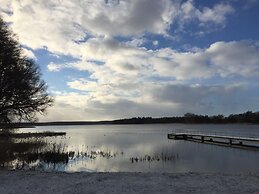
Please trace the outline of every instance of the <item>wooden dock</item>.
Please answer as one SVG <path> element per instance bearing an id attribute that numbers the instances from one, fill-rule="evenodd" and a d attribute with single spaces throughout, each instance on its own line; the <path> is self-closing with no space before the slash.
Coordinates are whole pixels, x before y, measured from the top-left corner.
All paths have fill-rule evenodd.
<path id="1" fill-rule="evenodd" d="M 172 133 L 168 134 L 168 139 L 180 140 L 184 140 L 198 142 L 202 143 L 219 145 L 226 146 L 241 148 L 251 148 L 259 150 L 259 138 L 241 137 L 234 136 L 214 135 L 204 134 L 198 133 L 200 134 L 188 133 Z"/>

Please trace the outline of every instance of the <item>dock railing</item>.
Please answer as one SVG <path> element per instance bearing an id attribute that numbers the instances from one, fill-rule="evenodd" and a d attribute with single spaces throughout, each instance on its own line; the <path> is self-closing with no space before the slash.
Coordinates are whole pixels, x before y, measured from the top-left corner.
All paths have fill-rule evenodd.
<path id="1" fill-rule="evenodd" d="M 233 137 L 250 138 L 258 138 L 259 140 L 259 133 L 252 132 L 248 132 L 232 131 L 227 131 L 209 130 L 202 130 L 190 129 L 186 128 L 188 129 L 176 129 L 172 130 L 172 133 L 185 133 L 197 135 L 203 135 L 201 134 L 220 136 L 229 136 Z"/>
<path id="2" fill-rule="evenodd" d="M 240 134 L 231 132 L 232 133 L 213 131 L 205 131 L 203 130 L 197 131 L 189 129 L 184 129 L 186 130 L 176 130 L 175 129 L 173 133 L 168 134 L 168 139 L 183 140 L 193 141 L 202 143 L 213 144 L 222 145 L 227 146 L 225 145 L 236 147 L 249 147 L 258 148 L 259 150 L 259 137 L 257 136 L 250 135 L 243 133 Z"/>

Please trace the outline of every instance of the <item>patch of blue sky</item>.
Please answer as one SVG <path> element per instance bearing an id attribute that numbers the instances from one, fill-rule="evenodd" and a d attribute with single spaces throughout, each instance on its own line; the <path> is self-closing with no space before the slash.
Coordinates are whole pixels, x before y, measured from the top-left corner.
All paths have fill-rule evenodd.
<path id="1" fill-rule="evenodd" d="M 187 50 L 192 48 L 193 46 L 191 45 L 195 45 L 195 47 L 202 48 L 202 49 L 207 47 L 214 42 L 216 41 L 211 39 L 210 38 L 210 34 L 214 34 L 210 31 L 210 33 L 207 25 L 202 27 L 197 25 L 199 23 L 197 22 L 192 22 L 185 25 L 189 27 L 179 30 L 179 26 L 176 25 L 178 24 L 173 24 L 170 29 L 167 33 L 169 33 L 167 35 L 157 34 L 151 34 L 149 33 L 144 35 L 143 38 L 147 41 L 144 41 L 142 46 L 148 49 L 155 50 L 165 48 L 170 48 L 176 51 L 182 52 Z M 185 45 L 189 45 L 187 49 Z M 215 33 L 215 29 L 214 27 L 214 31 Z"/>
<path id="2" fill-rule="evenodd" d="M 212 38 L 213 41 L 220 40 L 224 40 L 228 41 L 233 40 L 240 40 L 251 39 L 258 40 L 259 38 L 259 25 L 254 24 L 257 19 L 258 21 L 259 13 L 259 5 L 258 5 L 253 8 L 248 10 L 240 10 L 240 12 L 234 13 L 236 14 L 232 17 L 228 17 L 228 22 L 224 29 L 220 31 L 213 35 L 212 34 L 213 40 Z"/>
<path id="3" fill-rule="evenodd" d="M 162 48 L 166 48 L 171 47 L 174 42 L 175 41 L 170 40 L 170 39 L 163 36 L 164 35 L 147 34 L 143 37 L 147 40 L 142 44 L 144 45 L 141 45 L 149 50 L 156 50 Z"/>
<path id="4" fill-rule="evenodd" d="M 195 45 L 195 47 L 204 48 L 208 47 L 211 44 L 219 40 L 217 35 L 219 31 L 224 31 L 224 29 L 222 26 L 218 26 L 212 23 L 211 23 L 204 25 L 199 25 L 199 21 L 193 21 L 182 25 L 186 25 L 182 29 L 178 28 L 177 24 L 173 25 L 170 30 L 170 34 L 172 34 L 175 36 L 174 41 L 169 42 L 169 47 L 178 48 L 179 51 L 185 51 L 185 45 Z"/>
<path id="5" fill-rule="evenodd" d="M 106 63 L 104 61 L 94 60 L 88 60 L 89 63 L 93 63 L 97 65 L 104 65 Z"/>
<path id="6" fill-rule="evenodd" d="M 41 68 L 42 78 L 48 83 L 49 89 L 50 90 L 54 90 L 67 91 L 71 89 L 67 86 L 67 82 L 72 80 L 76 77 L 89 77 L 89 72 L 85 71 L 80 71 L 75 69 L 69 68 L 60 69 L 59 71 L 52 72 L 47 68 L 48 64 L 52 63 L 56 64 L 60 64 L 60 65 L 69 63 L 78 62 L 79 60 L 70 56 L 64 55 L 57 55 L 49 52 L 48 50 L 44 49 L 38 49 L 33 51 L 37 59 L 37 63 L 40 67 Z"/>
<path id="7" fill-rule="evenodd" d="M 198 6 L 199 9 L 199 5 L 201 6 L 202 4 L 202 7 L 207 7 L 211 8 L 217 4 L 222 3 L 226 4 L 234 1 L 232 0 L 220 0 L 222 1 L 216 0 L 211 0 L 207 1 L 201 0 L 195 0 L 194 3 L 195 6 Z M 237 1 L 239 0 L 234 0 Z M 244 0 L 240 0 L 242 1 Z"/>
<path id="8" fill-rule="evenodd" d="M 254 10 L 250 12 L 249 14 L 247 10 L 243 10 L 244 13 L 240 14 L 238 13 L 237 12 L 235 16 L 228 18 L 227 25 L 223 27 L 213 28 L 214 31 L 209 31 L 208 27 L 200 30 L 199 32 L 197 28 L 193 27 L 193 24 L 188 26 L 188 32 L 182 34 L 181 42 L 179 43 L 194 45 L 197 47 L 204 48 L 208 47 L 212 44 L 219 41 L 224 41 L 226 42 L 240 40 L 258 40 L 259 38 L 259 25 L 255 26 L 254 21 L 248 22 L 250 17 L 256 18 L 258 17 L 258 13 Z M 196 31 L 196 34 L 191 33 Z M 199 34 L 200 31 L 200 36 Z"/>
<path id="9" fill-rule="evenodd" d="M 119 42 L 127 42 L 132 40 L 132 36 L 120 36 L 118 35 L 113 37 L 114 39 L 115 40 Z"/>
<path id="10" fill-rule="evenodd" d="M 47 65 L 52 62 L 52 63 L 59 64 L 75 62 L 79 61 L 79 59 L 73 57 L 68 55 L 61 55 L 49 52 L 47 49 L 38 49 L 33 51 L 37 59 L 37 61 L 42 68 L 43 71 L 47 70 Z"/>
<path id="11" fill-rule="evenodd" d="M 64 73 L 62 72 L 49 72 L 45 78 L 46 83 L 47 81 L 48 86 L 48 90 L 51 91 L 56 91 L 69 92 L 70 90 L 71 89 L 67 86 L 67 82 L 72 80 L 71 79 L 70 76 L 64 76 Z"/>
<path id="12" fill-rule="evenodd" d="M 86 71 L 81 71 L 74 69 L 70 69 L 63 69 L 57 72 L 48 72 L 48 73 L 45 77 L 45 79 L 48 84 L 50 90 L 54 90 L 70 92 L 74 90 L 70 88 L 69 88 L 67 84 L 67 82 L 70 82 L 75 80 L 76 79 L 80 78 L 89 79 L 90 74 Z"/>
<path id="13" fill-rule="evenodd" d="M 155 75 L 155 76 L 150 77 L 146 80 L 149 82 L 155 82 L 157 83 L 162 82 L 166 82 L 164 83 L 168 82 L 172 82 L 177 80 L 175 79 L 177 78 L 168 76 L 167 77 Z"/>
<path id="14" fill-rule="evenodd" d="M 149 50 L 155 50 L 161 48 L 171 47 L 172 45 L 175 41 L 173 41 L 172 37 L 166 37 L 165 35 L 159 34 L 147 33 L 145 33 L 137 37 L 129 36 L 115 36 L 114 39 L 119 42 L 128 42 L 132 41 L 136 39 L 143 39 L 143 41 L 139 46 L 139 47 L 143 47 Z"/>

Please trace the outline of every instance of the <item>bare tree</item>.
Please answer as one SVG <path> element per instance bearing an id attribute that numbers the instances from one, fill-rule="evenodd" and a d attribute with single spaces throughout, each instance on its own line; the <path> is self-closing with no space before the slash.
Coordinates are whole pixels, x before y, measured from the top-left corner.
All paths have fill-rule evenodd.
<path id="1" fill-rule="evenodd" d="M 34 121 L 37 119 L 35 117 L 36 113 L 45 113 L 47 107 L 52 105 L 53 101 L 52 97 L 48 96 L 46 83 L 41 79 L 40 71 L 38 66 L 35 62 L 24 55 L 21 45 L 18 43 L 17 38 L 8 27 L 8 26 L 0 17 L 0 123 L 11 123 L 11 122 L 24 120 L 29 121 Z"/>

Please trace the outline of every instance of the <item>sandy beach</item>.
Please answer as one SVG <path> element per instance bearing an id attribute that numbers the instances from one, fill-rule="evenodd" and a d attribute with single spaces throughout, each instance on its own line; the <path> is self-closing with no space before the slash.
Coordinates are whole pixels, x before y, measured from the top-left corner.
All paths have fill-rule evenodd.
<path id="1" fill-rule="evenodd" d="M 18 193 L 34 194 L 38 193 L 45 194 L 53 194 L 62 193 L 66 194 L 77 193 L 259 193 L 259 174 L 226 174 L 204 173 L 133 173 L 88 173 L 84 172 L 76 173 L 52 172 L 24 171 L 0 171 L 0 194 L 20 194 Z"/>

